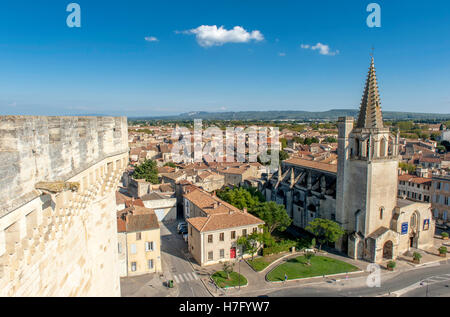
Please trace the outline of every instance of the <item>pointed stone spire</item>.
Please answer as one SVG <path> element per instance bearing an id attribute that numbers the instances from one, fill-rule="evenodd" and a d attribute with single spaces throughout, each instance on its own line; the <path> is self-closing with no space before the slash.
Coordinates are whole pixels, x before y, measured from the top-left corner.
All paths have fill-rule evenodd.
<path id="1" fill-rule="evenodd" d="M 373 56 L 372 55 L 371 62 L 365 86 L 364 93 L 362 98 L 358 120 L 356 126 L 358 128 L 372 128 L 378 129 L 383 128 L 383 122 L 381 108 L 380 103 L 381 105 L 378 89 L 375 69 Z"/>

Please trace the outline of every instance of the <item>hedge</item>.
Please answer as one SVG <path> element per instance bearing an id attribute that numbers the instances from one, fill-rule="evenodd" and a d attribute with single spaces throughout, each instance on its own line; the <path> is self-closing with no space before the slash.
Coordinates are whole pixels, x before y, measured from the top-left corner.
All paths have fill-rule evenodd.
<path id="1" fill-rule="evenodd" d="M 270 247 L 267 247 L 263 249 L 263 256 L 265 256 L 273 254 L 277 254 L 283 252 L 289 251 L 292 247 L 297 247 L 297 241 L 289 240 L 286 240 L 279 242 L 274 245 Z"/>

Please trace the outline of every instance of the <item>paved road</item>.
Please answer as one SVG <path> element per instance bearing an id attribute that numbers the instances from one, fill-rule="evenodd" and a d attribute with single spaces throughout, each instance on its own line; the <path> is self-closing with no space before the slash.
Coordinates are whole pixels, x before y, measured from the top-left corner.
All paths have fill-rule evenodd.
<path id="1" fill-rule="evenodd" d="M 425 296 L 426 284 L 415 287 L 410 286 L 427 279 L 436 283 L 429 285 L 429 296 L 446 296 L 450 296 L 450 287 L 445 286 L 450 284 L 450 280 L 443 277 L 450 277 L 450 263 L 446 263 L 435 266 L 417 268 L 409 271 L 398 273 L 386 273 L 382 275 L 380 286 L 371 288 L 366 285 L 366 277 L 352 279 L 352 281 L 339 281 L 335 282 L 331 281 L 309 285 L 297 286 L 290 286 L 286 283 L 286 288 L 279 290 L 263 290 L 254 292 L 242 293 L 241 296 L 258 296 L 281 297 L 354 297 L 362 296 L 366 297 L 381 296 L 386 296 L 390 292 L 392 296 Z M 399 294 L 394 293 L 399 290 Z"/>
<path id="2" fill-rule="evenodd" d="M 187 243 L 182 239 L 182 235 L 176 232 L 176 223 L 169 225 L 161 224 L 161 255 L 165 265 L 163 269 L 171 274 L 175 283 L 179 288 L 179 296 L 190 297 L 204 297 L 211 296 L 204 286 L 200 279 L 202 272 L 195 272 L 193 268 L 187 259 L 188 256 Z"/>
<path id="3" fill-rule="evenodd" d="M 402 297 L 450 297 L 450 280 L 445 280 L 440 282 L 434 283 L 430 283 L 427 288 L 426 283 L 420 283 L 423 284 L 419 287 L 417 287 L 410 291 L 402 295 Z M 435 277 L 440 279 L 440 276 Z"/>
<path id="4" fill-rule="evenodd" d="M 398 291 L 394 292 L 395 295 L 403 297 L 423 297 L 450 296 L 450 272 L 445 274 L 435 275 L 424 279 Z"/>

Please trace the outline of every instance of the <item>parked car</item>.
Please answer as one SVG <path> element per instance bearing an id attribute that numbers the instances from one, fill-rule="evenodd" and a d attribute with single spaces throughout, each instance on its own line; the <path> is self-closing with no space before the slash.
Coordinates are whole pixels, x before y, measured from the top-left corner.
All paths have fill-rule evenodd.
<path id="1" fill-rule="evenodd" d="M 186 226 L 187 226 L 187 223 L 183 221 L 181 222 L 179 222 L 177 226 L 177 231 L 180 232 L 181 228 L 181 227 Z"/>
<path id="2" fill-rule="evenodd" d="M 188 232 L 188 227 L 186 226 L 182 226 L 179 232 L 179 233 L 183 234 L 187 234 Z"/>

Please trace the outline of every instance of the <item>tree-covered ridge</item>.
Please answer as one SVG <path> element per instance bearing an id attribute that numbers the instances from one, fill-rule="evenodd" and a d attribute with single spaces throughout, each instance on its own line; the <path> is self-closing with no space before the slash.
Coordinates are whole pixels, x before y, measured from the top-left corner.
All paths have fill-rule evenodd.
<path id="1" fill-rule="evenodd" d="M 208 120 L 337 120 L 338 117 L 345 116 L 352 116 L 357 118 L 359 111 L 355 106 L 355 109 L 336 109 L 318 112 L 300 111 L 252 111 L 230 112 L 194 112 L 184 113 L 174 116 L 144 117 L 138 117 L 132 119 L 136 120 L 174 120 L 174 121 L 199 119 Z M 421 113 L 407 112 L 403 112 L 383 111 L 383 118 L 386 120 L 438 120 L 445 121 L 450 119 L 450 114 Z"/>

